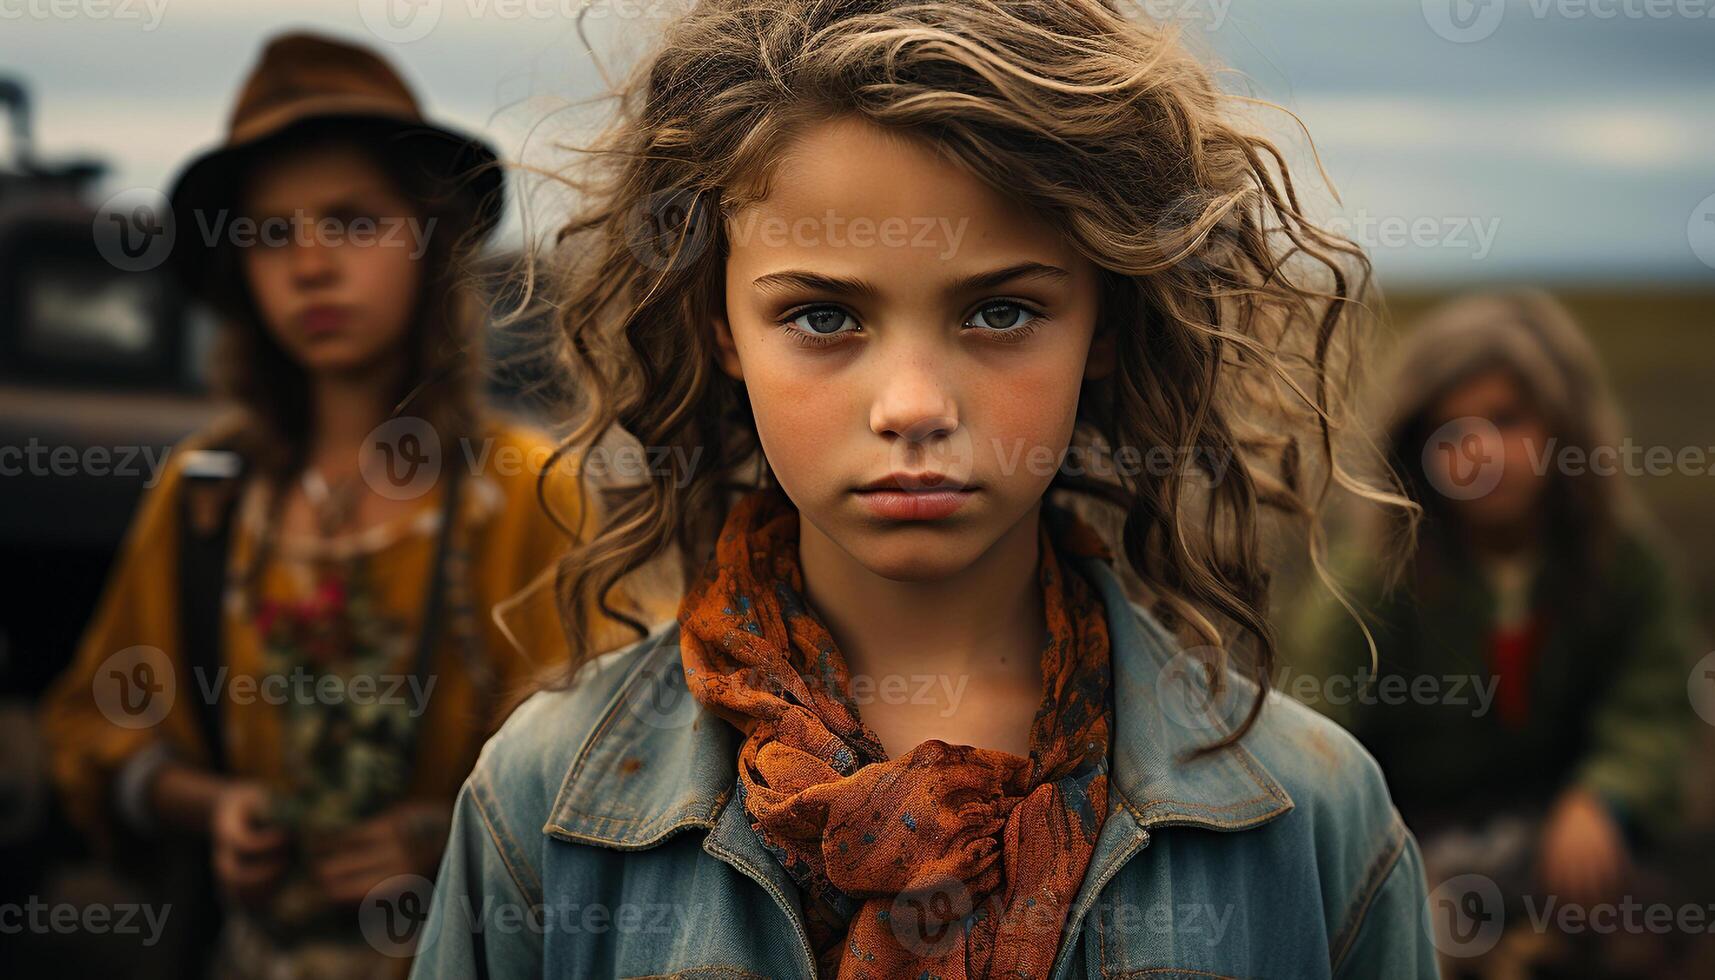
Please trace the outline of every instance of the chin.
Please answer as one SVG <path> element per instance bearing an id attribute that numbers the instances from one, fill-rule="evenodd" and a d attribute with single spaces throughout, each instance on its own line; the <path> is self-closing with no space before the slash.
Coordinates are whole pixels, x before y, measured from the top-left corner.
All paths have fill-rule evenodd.
<path id="1" fill-rule="evenodd" d="M 1480 535 L 1494 535 L 1504 539 L 1513 535 L 1527 517 L 1511 509 L 1496 508 L 1492 511 L 1467 512 L 1461 515 L 1462 522 L 1466 528 Z"/>
<path id="2" fill-rule="evenodd" d="M 959 573 L 976 561 L 993 542 L 978 539 L 977 528 L 968 527 L 896 526 L 853 529 L 850 533 L 857 538 L 837 542 L 874 575 L 893 581 L 904 582 L 927 582 L 943 580 Z"/>
<path id="3" fill-rule="evenodd" d="M 299 349 L 297 359 L 306 371 L 315 374 L 348 374 L 365 372 L 375 366 L 379 360 L 377 353 L 343 341 L 335 341 L 319 344 L 312 344 Z"/>

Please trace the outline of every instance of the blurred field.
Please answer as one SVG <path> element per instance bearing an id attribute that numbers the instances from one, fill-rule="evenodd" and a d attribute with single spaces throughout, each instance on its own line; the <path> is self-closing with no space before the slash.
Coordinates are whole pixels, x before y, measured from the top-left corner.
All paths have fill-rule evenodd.
<path id="1" fill-rule="evenodd" d="M 1715 469 L 1715 288 L 1616 286 L 1553 290 L 1572 310 L 1597 347 L 1607 367 L 1625 421 L 1623 433 L 1640 446 L 1703 447 L 1710 466 Z M 1632 487 L 1651 513 L 1685 573 L 1687 593 L 1708 637 L 1715 638 L 1715 472 L 1632 477 Z M 1399 329 L 1450 292 L 1390 290 L 1386 298 L 1390 328 Z"/>

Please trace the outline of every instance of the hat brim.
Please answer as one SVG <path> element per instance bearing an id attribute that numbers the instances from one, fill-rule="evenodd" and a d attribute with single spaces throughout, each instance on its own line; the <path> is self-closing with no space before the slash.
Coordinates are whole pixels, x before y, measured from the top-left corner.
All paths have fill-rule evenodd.
<path id="1" fill-rule="evenodd" d="M 401 150 L 394 156 L 410 167 L 418 167 L 438 193 L 462 197 L 472 209 L 472 240 L 481 242 L 498 226 L 505 204 L 505 176 L 494 150 L 480 139 L 418 120 L 371 113 L 321 114 L 299 119 L 245 142 L 216 148 L 194 159 L 182 170 L 169 195 L 175 230 L 171 260 L 183 284 L 194 295 L 204 295 L 210 260 L 219 236 L 208 233 L 235 214 L 247 173 L 256 161 L 308 137 L 333 134 L 374 145 L 388 145 Z"/>

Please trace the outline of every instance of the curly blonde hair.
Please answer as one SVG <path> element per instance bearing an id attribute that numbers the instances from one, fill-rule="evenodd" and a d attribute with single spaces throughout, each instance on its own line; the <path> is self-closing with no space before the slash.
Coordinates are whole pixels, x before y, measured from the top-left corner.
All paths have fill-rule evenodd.
<path id="1" fill-rule="evenodd" d="M 718 370 L 712 320 L 722 307 L 727 215 L 764 197 L 782 149 L 809 124 L 848 115 L 918 138 L 1051 223 L 1102 271 L 1098 329 L 1117 333 L 1115 369 L 1083 390 L 1074 444 L 1100 454 L 1171 446 L 1194 450 L 1192 470 L 1056 476 L 1051 487 L 1111 513 L 1124 560 L 1168 626 L 1223 651 L 1250 647 L 1243 670 L 1259 683 L 1247 715 L 1210 750 L 1240 739 L 1260 712 L 1275 657 L 1261 516 L 1270 507 L 1318 525 L 1316 515 L 1331 483 L 1410 510 L 1389 488 L 1369 486 L 1337 461 L 1334 434 L 1368 318 L 1369 263 L 1358 247 L 1307 219 L 1280 150 L 1236 123 L 1235 102 L 1171 33 L 1098 0 L 703 0 L 674 22 L 654 52 L 615 93 L 616 118 L 566 179 L 584 199 L 557 236 L 555 309 L 580 402 L 562 451 L 575 460 L 617 431 L 662 452 L 666 464 L 641 479 L 601 487 L 600 519 L 560 568 L 558 587 L 575 669 L 594 655 L 577 611 L 602 607 L 622 578 L 669 553 L 685 575 L 708 556 L 736 489 L 771 480 L 741 384 Z M 1309 535 L 1319 565 L 1320 534 Z"/>

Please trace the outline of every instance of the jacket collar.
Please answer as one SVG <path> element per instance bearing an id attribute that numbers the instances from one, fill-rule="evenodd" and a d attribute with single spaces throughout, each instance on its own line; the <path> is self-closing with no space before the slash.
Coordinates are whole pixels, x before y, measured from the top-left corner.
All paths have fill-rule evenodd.
<path id="1" fill-rule="evenodd" d="M 1260 825 L 1290 810 L 1293 804 L 1282 786 L 1242 744 L 1194 758 L 1192 751 L 1223 736 L 1247 708 L 1254 688 L 1234 677 L 1220 700 L 1209 697 L 1199 650 L 1183 651 L 1151 614 L 1131 603 L 1115 571 L 1102 559 L 1079 559 L 1084 576 L 1099 588 L 1108 613 L 1115 703 L 1110 811 L 1126 811 L 1141 828 L 1185 824 L 1215 830 L 1240 830 Z M 622 849 L 645 849 L 688 827 L 715 830 L 736 786 L 737 731 L 690 697 L 678 655 L 678 624 L 670 623 L 642 643 L 629 672 L 568 768 L 544 831 L 562 839 Z"/>
<path id="2" fill-rule="evenodd" d="M 1109 814 L 1069 912 L 1052 976 L 1062 978 L 1072 961 L 1073 937 L 1107 882 L 1149 842 L 1150 827 L 1181 825 L 1231 832 L 1259 826 L 1289 811 L 1294 805 L 1280 784 L 1247 749 L 1238 745 L 1193 758 L 1191 752 L 1224 736 L 1248 706 L 1254 688 L 1235 678 L 1222 698 L 1210 697 L 1198 650 L 1183 651 L 1152 615 L 1130 602 L 1116 573 L 1102 559 L 1080 558 L 1083 573 L 1101 592 L 1109 620 L 1115 712 Z M 627 850 L 649 848 L 690 827 L 706 829 L 702 850 L 749 876 L 768 892 L 792 924 L 800 967 L 805 976 L 815 976 L 815 956 L 796 906 L 794 883 L 752 832 L 742 806 L 730 806 L 737 789 L 738 731 L 690 697 L 679 657 L 677 623 L 671 623 L 642 644 L 630 668 L 570 765 L 543 831 L 563 840 Z"/>

